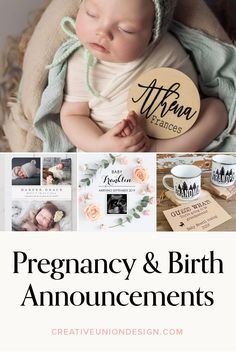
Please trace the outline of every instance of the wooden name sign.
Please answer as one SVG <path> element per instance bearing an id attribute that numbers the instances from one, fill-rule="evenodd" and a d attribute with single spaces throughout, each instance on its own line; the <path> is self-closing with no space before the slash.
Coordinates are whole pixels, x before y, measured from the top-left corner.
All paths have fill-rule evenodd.
<path id="1" fill-rule="evenodd" d="M 155 138 L 164 139 L 170 139 L 181 135 L 190 129 L 197 119 L 200 108 L 200 97 L 196 86 L 190 78 L 178 70 L 170 68 L 159 68 L 150 71 L 144 72 L 133 84 L 129 92 L 128 105 L 128 111 L 134 110 L 139 116 L 143 117 L 144 128 L 148 135 Z"/>

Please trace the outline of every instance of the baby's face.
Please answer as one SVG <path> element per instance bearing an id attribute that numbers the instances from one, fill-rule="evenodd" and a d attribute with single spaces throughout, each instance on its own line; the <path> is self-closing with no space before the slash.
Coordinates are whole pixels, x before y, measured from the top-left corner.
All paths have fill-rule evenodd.
<path id="1" fill-rule="evenodd" d="M 38 231 L 37 227 L 31 222 L 26 221 L 26 223 L 25 221 L 22 225 L 22 230 L 27 231 Z"/>
<path id="2" fill-rule="evenodd" d="M 56 165 L 56 169 L 63 170 L 64 168 L 64 164 L 62 163 L 60 163 Z"/>
<path id="3" fill-rule="evenodd" d="M 39 210 L 41 211 L 36 215 L 36 221 L 37 221 L 39 225 L 46 229 L 48 228 L 50 223 L 53 219 L 53 217 L 50 211 L 46 209 L 42 208 L 44 209 Z"/>
<path id="4" fill-rule="evenodd" d="M 82 43 L 97 59 L 112 62 L 123 63 L 132 61 L 141 57 L 144 53 L 151 39 L 154 20 L 154 5 L 152 0 L 83 0 L 76 21 L 76 29 L 78 37 Z"/>
<path id="5" fill-rule="evenodd" d="M 21 167 L 16 167 L 16 168 L 15 172 L 18 177 L 21 178 L 26 178 L 27 176 L 24 171 Z"/>

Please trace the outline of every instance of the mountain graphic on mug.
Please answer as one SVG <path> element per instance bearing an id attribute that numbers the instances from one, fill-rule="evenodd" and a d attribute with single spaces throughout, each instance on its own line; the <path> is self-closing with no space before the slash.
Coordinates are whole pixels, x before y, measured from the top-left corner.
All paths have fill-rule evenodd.
<path id="1" fill-rule="evenodd" d="M 199 194 L 200 192 L 200 188 L 198 184 L 197 186 L 195 182 L 192 186 L 190 183 L 189 187 L 186 182 L 183 182 L 182 187 L 180 184 L 175 186 L 175 192 L 179 197 L 184 198 L 188 198 L 193 197 Z"/>
<path id="2" fill-rule="evenodd" d="M 235 175 L 234 171 L 232 169 L 228 170 L 225 170 L 225 169 L 222 165 L 221 169 L 217 169 L 213 171 L 212 176 L 212 180 L 217 182 L 224 183 L 232 183 L 230 182 L 234 181 Z"/>

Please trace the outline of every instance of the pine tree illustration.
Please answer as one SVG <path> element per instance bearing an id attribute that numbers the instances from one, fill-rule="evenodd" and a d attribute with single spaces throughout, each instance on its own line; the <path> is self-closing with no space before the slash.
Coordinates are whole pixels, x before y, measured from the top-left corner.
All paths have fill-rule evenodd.
<path id="1" fill-rule="evenodd" d="M 179 183 L 177 190 L 178 188 L 178 194 L 181 195 L 182 193 L 182 189 Z"/>
<path id="2" fill-rule="evenodd" d="M 225 182 L 228 183 L 229 183 L 230 180 L 229 175 L 229 171 L 227 170 L 225 177 Z"/>
<path id="3" fill-rule="evenodd" d="M 193 188 L 192 184 L 191 186 L 190 184 L 189 191 L 189 195 L 192 196 L 194 195 Z"/>
<path id="4" fill-rule="evenodd" d="M 220 179 L 222 183 L 224 180 L 224 178 L 223 178 L 225 174 L 225 170 L 223 165 L 220 171 Z"/>
<path id="5" fill-rule="evenodd" d="M 187 196 L 188 195 L 187 190 L 188 192 L 188 187 L 186 183 L 187 182 L 184 182 L 182 187 L 183 189 L 184 196 Z"/>

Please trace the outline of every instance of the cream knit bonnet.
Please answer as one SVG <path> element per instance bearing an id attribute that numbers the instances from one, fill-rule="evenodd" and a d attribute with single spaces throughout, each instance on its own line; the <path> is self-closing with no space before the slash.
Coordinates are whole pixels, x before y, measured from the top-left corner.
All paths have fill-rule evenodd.
<path id="1" fill-rule="evenodd" d="M 177 0 L 152 0 L 154 4 L 155 8 L 155 15 L 153 31 L 153 38 L 151 43 L 153 43 L 157 41 L 166 31 L 172 19 Z"/>

